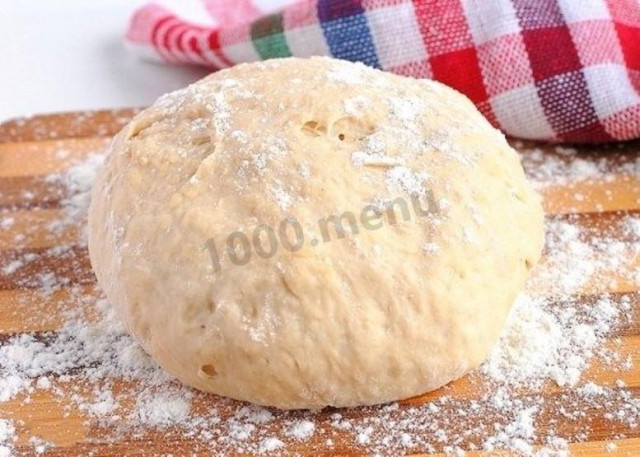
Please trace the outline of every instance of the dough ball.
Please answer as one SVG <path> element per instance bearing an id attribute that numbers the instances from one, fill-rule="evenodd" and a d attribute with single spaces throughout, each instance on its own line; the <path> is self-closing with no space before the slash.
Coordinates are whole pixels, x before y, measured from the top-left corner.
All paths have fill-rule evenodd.
<path id="1" fill-rule="evenodd" d="M 100 284 L 132 334 L 161 366 L 190 386 L 237 399 L 286 409 L 375 404 L 416 396 L 459 378 L 482 363 L 496 342 L 514 300 L 540 255 L 543 241 L 543 214 L 540 201 L 526 180 L 516 153 L 465 96 L 437 82 L 412 79 L 329 58 L 289 58 L 237 66 L 211 75 L 184 89 L 164 96 L 132 120 L 115 138 L 107 161 L 94 186 L 89 218 L 91 259 Z"/>

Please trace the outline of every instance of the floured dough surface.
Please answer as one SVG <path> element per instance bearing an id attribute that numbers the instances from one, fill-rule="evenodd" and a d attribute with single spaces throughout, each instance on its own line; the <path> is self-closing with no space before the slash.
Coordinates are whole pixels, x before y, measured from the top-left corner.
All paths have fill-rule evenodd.
<path id="1" fill-rule="evenodd" d="M 514 299 L 540 255 L 543 239 L 543 214 L 539 200 L 526 180 L 516 154 L 464 96 L 436 82 L 410 79 L 330 58 L 289 59 L 242 65 L 216 73 L 184 89 L 164 96 L 134 119 L 114 140 L 109 158 L 94 187 L 89 220 L 89 251 L 99 282 L 131 332 L 163 367 L 192 387 L 243 400 L 283 408 L 308 408 L 373 404 L 415 396 L 448 383 L 481 364 L 497 340 Z M 299 222 L 304 242 L 287 232 L 296 250 L 279 241 L 273 254 L 250 247 L 250 258 L 241 266 L 226 249 L 229 236 L 240 231 L 251 241 L 257 226 L 266 225 L 258 241 L 271 248 L 265 235 L 271 227 L 278 237 L 282 221 Z M 341 238 L 330 226 L 326 240 L 318 220 L 352 213 L 359 224 L 355 232 L 349 223 Z M 399 199 L 409 204 L 411 218 L 390 205 Z M 362 211 L 380 215 L 379 223 L 362 224 Z M 414 211 L 415 201 L 435 203 L 427 213 Z M 235 244 L 236 259 L 245 255 Z M 218 263 L 214 262 L 211 245 L 216 248 Z M 396 209 L 393 222 L 389 209 Z"/>

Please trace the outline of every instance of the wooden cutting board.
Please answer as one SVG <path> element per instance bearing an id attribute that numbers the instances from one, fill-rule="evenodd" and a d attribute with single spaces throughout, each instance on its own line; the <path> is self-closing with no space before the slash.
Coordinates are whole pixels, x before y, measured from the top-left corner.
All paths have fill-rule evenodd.
<path id="1" fill-rule="evenodd" d="M 16 222 L 8 231 L 0 231 L 0 264 L 29 250 L 36 252 L 76 239 L 78 228 L 71 227 L 53 240 L 43 234 L 45 225 L 58 217 L 64 192 L 60 185 L 41 179 L 46 175 L 63 169 L 76 160 L 105 147 L 111 138 L 136 111 L 127 110 L 40 116 L 0 124 L 0 209 L 5 208 Z M 30 435 L 37 435 L 57 445 L 47 451 L 48 455 L 157 455 L 162 454 L 185 455 L 197 449 L 191 438 L 172 435 L 169 440 L 161 431 L 114 441 L 105 430 L 92 423 L 84 413 L 49 393 L 37 391 L 26 405 L 19 398 L 0 404 L 0 418 L 9 418 L 18 423 L 17 451 L 26 455 L 35 452 L 28 442 Z M 558 185 L 547 185 L 542 192 L 547 215 L 584 214 L 584 224 L 595 227 L 608 224 L 625 212 L 637 213 L 640 209 L 640 177 L 627 174 L 604 180 L 576 180 Z M 17 275 L 0 275 L 0 340 L 25 332 L 56 331 L 64 320 L 58 311 L 51 311 L 47 302 L 40 299 L 25 300 L 30 291 L 17 285 L 19 278 L 49 269 L 61 271 L 68 267 L 59 259 L 45 257 Z M 617 428 L 602 419 L 603 412 L 593 408 L 589 417 L 569 420 L 560 415 L 546 414 L 537 425 L 538 432 L 551 429 L 578 428 L 584 423 L 585 440 L 570 444 L 569 449 L 576 455 L 640 455 L 640 429 Z M 616 292 L 631 294 L 635 324 L 611 336 L 622 339 L 622 346 L 635 361 L 633 369 L 613 377 L 603 367 L 591 366 L 584 375 L 584 380 L 611 386 L 617 376 L 622 378 L 632 393 L 640 394 L 640 308 L 636 286 L 628 281 L 619 281 Z M 350 445 L 351 441 L 334 432 L 335 445 L 331 450 L 323 448 L 321 434 L 317 433 L 309 442 L 290 445 L 289 450 L 308 455 L 354 455 L 362 451 Z M 640 141 L 618 147 L 610 148 L 598 147 L 584 148 L 583 159 L 596 162 L 605 156 L 622 162 L 640 153 Z M 78 247 L 73 258 L 74 282 L 94 294 L 95 281 L 85 248 Z M 478 393 L 465 377 L 447 387 L 447 395 L 472 398 Z M 31 228 L 24 248 L 18 254 L 12 243 L 13 236 L 25 231 L 26 226 Z M 437 397 L 441 392 L 435 392 L 400 403 L 400 408 L 420 404 Z M 211 395 L 198 396 L 198 407 L 222 407 L 218 398 Z M 566 390 L 553 385 L 542 393 L 551 401 Z M 615 439 L 618 448 L 606 454 L 605 443 Z M 548 155 L 558 154 L 551 146 L 540 146 Z M 533 143 L 516 143 L 520 147 L 532 148 Z M 588 294 L 581 298 L 587 304 L 591 298 Z M 56 153 L 63 148 L 65 154 Z M 41 233 L 35 227 L 43 227 Z"/>

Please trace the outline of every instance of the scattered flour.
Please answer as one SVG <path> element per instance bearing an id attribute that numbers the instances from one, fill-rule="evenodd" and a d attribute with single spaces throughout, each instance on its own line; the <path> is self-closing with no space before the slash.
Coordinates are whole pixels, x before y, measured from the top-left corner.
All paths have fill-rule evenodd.
<path id="1" fill-rule="evenodd" d="M 83 224 L 83 230 L 82 235 L 86 241 L 86 212 L 90 202 L 92 185 L 98 171 L 104 161 L 105 157 L 105 153 L 97 153 L 89 156 L 86 160 L 71 167 L 63 173 L 49 175 L 47 179 L 47 183 L 55 183 L 62 184 L 66 189 L 67 197 L 62 200 L 61 205 L 65 213 L 64 217 L 51 223 L 50 228 L 55 232 L 59 232 L 72 225 L 76 225 Z"/>
<path id="2" fill-rule="evenodd" d="M 483 366 L 483 371 L 493 379 L 509 385 L 527 385 L 531 388 L 539 388 L 548 380 L 553 380 L 558 386 L 575 386 L 579 381 L 582 373 L 597 350 L 615 325 L 620 322 L 620 316 L 629 310 L 628 295 L 616 300 L 604 295 L 593 304 L 580 304 L 573 302 L 570 298 L 554 301 L 545 297 L 535 298 L 522 293 L 516 304 L 501 341 L 489 359 Z"/>
<path id="3" fill-rule="evenodd" d="M 573 148 L 558 146 L 549 151 L 543 150 L 535 146 L 527 148 L 523 142 L 515 141 L 516 146 L 522 151 L 521 156 L 523 166 L 527 174 L 539 188 L 558 185 L 569 185 L 573 182 L 597 179 L 607 181 L 620 174 L 636 176 L 640 175 L 640 156 L 627 154 L 622 162 L 612 154 L 596 159 Z"/>
<path id="4" fill-rule="evenodd" d="M 596 359 L 620 379 L 633 366 L 630 358 L 617 343 L 617 334 L 630 326 L 637 293 L 609 293 L 613 284 L 605 273 L 613 271 L 623 280 L 632 281 L 640 277 L 632 259 L 640 250 L 640 217 L 633 213 L 619 216 L 611 227 L 594 229 L 581 217 L 561 216 L 547 218 L 547 253 L 524 292 L 519 296 L 500 342 L 487 362 L 469 378 L 478 389 L 469 397 L 456 394 L 456 384 L 446 387 L 425 403 L 317 411 L 277 411 L 210 396 L 183 386 L 158 367 L 127 334 L 108 303 L 77 283 L 73 272 L 41 271 L 23 281 L 37 293 L 36 300 L 49 300 L 63 288 L 69 292 L 51 310 L 65 321 L 56 330 L 21 334 L 0 339 L 0 402 L 19 401 L 27 408 L 35 391 L 46 391 L 77 408 L 94 426 L 103 426 L 113 440 L 160 429 L 167 440 L 188 438 L 196 450 L 206 453 L 282 453 L 298 445 L 320 443 L 324 450 L 340 444 L 368 454 L 391 455 L 419 452 L 441 452 L 457 456 L 473 450 L 505 450 L 510 455 L 567 455 L 568 443 L 589 439 L 589 430 L 584 428 L 585 421 L 601 421 L 622 439 L 640 423 L 640 401 L 621 379 L 610 385 L 598 385 L 584 375 Z M 64 188 L 62 219 L 49 227 L 53 238 L 65 228 L 84 224 L 93 179 L 104 157 L 98 153 L 47 180 Z M 529 157 L 528 172 L 540 188 L 561 178 L 567 180 L 601 176 L 608 164 L 589 164 L 567 148 L 551 159 L 533 152 L 536 166 Z M 17 273 L 25 264 L 38 262 L 40 256 L 74 260 L 75 247 L 86 248 L 86 231 L 80 231 L 73 246 L 62 246 L 37 254 L 29 253 L 0 266 L 3 275 Z M 387 183 L 413 195 L 427 177 L 414 174 L 400 164 L 389 164 Z M 0 419 L 0 457 L 13 454 L 16 431 L 12 420 Z M 561 391 L 550 404 L 540 393 L 554 385 L 574 387 Z M 44 452 L 53 445 L 33 436 L 29 440 L 36 454 Z M 398 116 L 412 116 L 411 107 L 397 106 Z M 422 250 L 433 255 L 439 247 L 425 242 Z M 10 229 L 14 223 L 4 216 L 0 227 Z M 358 75 L 332 75 L 338 80 L 348 80 Z M 554 427 L 559 420 L 567 421 L 566 430 Z M 287 197 L 274 195 L 279 204 L 287 205 Z M 563 156 L 576 159 L 571 166 L 562 162 Z M 614 452 L 616 444 L 610 441 L 605 450 Z M 361 103 L 356 101 L 348 109 L 356 109 Z M 589 296 L 586 300 L 582 295 L 589 286 Z M 375 141 L 367 154 L 375 153 Z"/>
<path id="5" fill-rule="evenodd" d="M 343 99 L 343 108 L 345 113 L 349 115 L 356 116 L 362 114 L 362 112 L 372 106 L 371 101 L 362 95 L 359 95 L 354 97 Z"/>
<path id="6" fill-rule="evenodd" d="M 366 67 L 353 66 L 347 67 L 342 65 L 338 65 L 333 68 L 328 72 L 327 76 L 328 80 L 338 83 L 349 85 L 354 85 L 359 84 L 363 82 L 364 74 L 365 73 L 361 70 Z"/>
<path id="7" fill-rule="evenodd" d="M 285 211 L 290 207 L 292 203 L 292 199 L 291 194 L 286 191 L 283 186 L 281 182 L 276 182 L 270 189 L 272 195 L 279 207 L 284 211 Z"/>
<path id="8" fill-rule="evenodd" d="M 285 446 L 283 442 L 277 438 L 267 438 L 262 441 L 259 448 L 259 453 L 267 453 L 277 451 Z"/>
<path id="9" fill-rule="evenodd" d="M 399 120 L 407 122 L 415 122 L 416 118 L 421 115 L 424 108 L 422 104 L 419 100 L 414 100 L 394 97 L 388 99 L 391 114 L 399 119 Z"/>
<path id="10" fill-rule="evenodd" d="M 176 392 L 146 392 L 139 397 L 134 413 L 133 420 L 143 425 L 155 427 L 164 427 L 183 422 L 188 418 L 191 407 L 191 400 L 193 396 L 190 391 L 183 389 L 176 389 Z"/>
<path id="11" fill-rule="evenodd" d="M 0 230 L 8 230 L 13 226 L 15 222 L 15 218 L 13 217 L 7 217 L 0 219 Z"/>
<path id="12" fill-rule="evenodd" d="M 413 172 L 405 166 L 396 166 L 390 169 L 389 169 L 386 175 L 387 182 L 390 188 L 401 190 L 412 196 L 419 197 L 424 197 L 426 192 L 424 182 L 427 178 L 425 174 Z"/>
<path id="13" fill-rule="evenodd" d="M 12 442 L 15 437 L 15 429 L 12 422 L 4 419 L 0 419 L 0 457 L 8 457 L 13 454 L 13 447 Z"/>
<path id="14" fill-rule="evenodd" d="M 314 422 L 307 420 L 302 420 L 295 423 L 287 430 L 286 434 L 298 440 L 304 441 L 310 438 L 313 434 L 315 430 L 315 426 Z"/>

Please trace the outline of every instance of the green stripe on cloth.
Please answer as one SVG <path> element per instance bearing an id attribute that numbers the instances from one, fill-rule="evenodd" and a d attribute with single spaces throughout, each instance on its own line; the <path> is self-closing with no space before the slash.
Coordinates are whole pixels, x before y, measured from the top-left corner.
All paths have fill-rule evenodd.
<path id="1" fill-rule="evenodd" d="M 255 22 L 251 26 L 251 38 L 254 46 L 257 52 L 262 59 L 281 57 L 290 57 L 291 53 L 286 41 L 284 34 L 283 22 L 281 14 L 274 14 L 265 17 Z"/>

